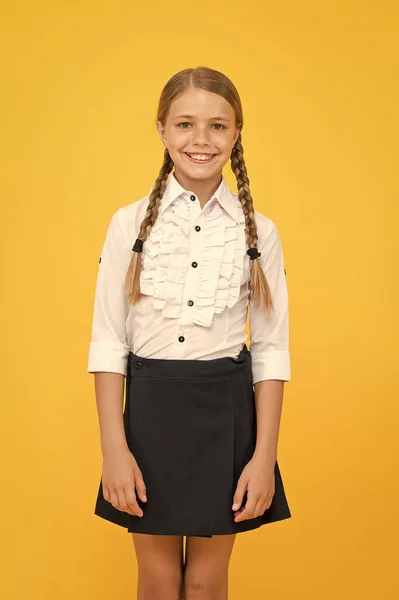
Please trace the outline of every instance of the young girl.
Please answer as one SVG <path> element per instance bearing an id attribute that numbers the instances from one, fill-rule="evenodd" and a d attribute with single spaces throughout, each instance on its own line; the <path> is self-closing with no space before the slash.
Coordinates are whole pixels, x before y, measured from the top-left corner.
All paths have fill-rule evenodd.
<path id="1" fill-rule="evenodd" d="M 243 119 L 241 101 L 235 86 L 224 74 L 210 68 L 201 67 L 179 71 L 164 85 L 157 113 L 157 128 L 165 149 L 162 168 L 148 196 L 118 209 L 112 216 L 101 253 L 96 288 L 88 371 L 94 374 L 103 458 L 103 468 L 94 514 L 125 528 L 132 536 L 138 564 L 138 597 L 173 599 L 227 598 L 227 569 L 236 534 L 291 517 L 277 461 L 277 441 L 285 380 L 290 382 L 290 358 L 288 346 L 288 300 L 281 241 L 273 220 L 254 210 L 241 142 Z M 231 192 L 221 171 L 230 158 L 239 193 Z M 250 323 L 250 351 L 246 345 L 245 326 L 249 308 Z M 122 411 L 126 379 L 126 403 Z M 187 536 L 183 559 L 183 536 Z"/>

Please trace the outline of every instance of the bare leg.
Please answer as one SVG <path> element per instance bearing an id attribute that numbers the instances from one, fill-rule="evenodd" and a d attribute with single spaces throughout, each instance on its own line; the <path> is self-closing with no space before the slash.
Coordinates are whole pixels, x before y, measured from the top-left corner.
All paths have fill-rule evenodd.
<path id="1" fill-rule="evenodd" d="M 183 536 L 138 534 L 132 533 L 132 537 L 138 566 L 137 600 L 181 600 L 183 591 Z"/>
<path id="2" fill-rule="evenodd" d="M 211 538 L 206 538 L 187 536 L 183 589 L 184 595 L 184 600 L 228 600 L 228 569 L 230 559 L 236 536 L 236 534 L 230 535 L 215 535 Z"/>

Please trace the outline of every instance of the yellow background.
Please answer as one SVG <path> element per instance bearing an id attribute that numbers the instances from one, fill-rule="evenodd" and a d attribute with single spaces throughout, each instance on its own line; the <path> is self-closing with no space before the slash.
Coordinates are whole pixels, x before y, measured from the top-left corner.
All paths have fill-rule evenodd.
<path id="1" fill-rule="evenodd" d="M 393 599 L 397 597 L 398 487 L 398 104 L 398 11 L 396 2 L 317 1 L 171 2 L 136 3 L 78 0 L 66 2 L 11 2 L 1 18 L 3 154 L 1 161 L 2 354 L 1 479 L 1 598 L 40 600 L 135 598 L 136 566 L 130 533 L 92 514 L 102 465 L 92 376 L 86 373 L 94 290 L 99 254 L 111 214 L 119 207 L 147 195 L 160 169 L 163 151 L 154 122 L 159 93 L 170 76 L 183 68 L 204 65 L 224 71 L 238 87 L 244 107 L 243 143 L 255 206 L 275 221 L 282 237 L 290 299 L 292 382 L 286 385 L 279 446 L 279 462 L 293 518 L 238 535 L 230 565 L 230 600 L 274 598 L 288 600 Z M 234 177 L 228 166 L 224 172 L 233 188 Z"/>

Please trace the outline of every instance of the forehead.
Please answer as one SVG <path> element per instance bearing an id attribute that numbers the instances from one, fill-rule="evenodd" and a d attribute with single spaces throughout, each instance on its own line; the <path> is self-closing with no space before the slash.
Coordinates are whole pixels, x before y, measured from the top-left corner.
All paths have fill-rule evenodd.
<path id="1" fill-rule="evenodd" d="M 232 107 L 227 100 L 218 94 L 204 90 L 195 88 L 190 88 L 175 99 L 171 105 L 169 113 L 170 118 L 174 118 L 180 115 L 192 115 L 198 118 L 212 118 L 216 116 L 223 116 L 234 121 L 235 115 Z"/>

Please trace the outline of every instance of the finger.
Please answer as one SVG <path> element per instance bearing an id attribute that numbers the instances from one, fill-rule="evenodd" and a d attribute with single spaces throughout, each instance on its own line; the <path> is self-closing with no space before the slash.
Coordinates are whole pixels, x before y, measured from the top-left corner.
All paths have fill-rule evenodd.
<path id="1" fill-rule="evenodd" d="M 128 507 L 127 506 L 126 498 L 125 497 L 124 490 L 119 488 L 120 489 L 116 489 L 116 492 L 118 500 L 118 509 L 121 511 L 125 512 Z"/>
<path id="2" fill-rule="evenodd" d="M 124 506 L 123 510 L 128 513 L 134 516 L 142 516 L 143 513 L 137 503 L 136 502 L 137 509 L 136 513 L 130 505 L 129 500 L 129 488 L 125 487 L 124 491 L 123 489 Z"/>
<path id="3" fill-rule="evenodd" d="M 135 472 L 135 481 L 136 491 L 142 501 L 147 501 L 146 491 L 146 487 L 141 472 L 138 468 Z"/>
<path id="4" fill-rule="evenodd" d="M 254 510 L 257 503 L 257 501 L 256 500 L 248 499 L 245 506 L 243 510 L 235 519 L 236 522 L 252 518 L 254 517 Z"/>
<path id="5" fill-rule="evenodd" d="M 103 496 L 106 501 L 110 502 L 110 493 L 108 487 L 104 485 L 102 485 L 103 492 Z"/>
<path id="6" fill-rule="evenodd" d="M 111 499 L 111 503 L 117 510 L 125 512 L 126 509 L 124 507 L 126 503 L 123 499 L 122 494 L 117 490 L 115 489 L 110 492 Z"/>
<path id="7" fill-rule="evenodd" d="M 125 492 L 125 489 L 122 488 L 117 490 L 118 499 L 119 505 L 119 510 L 126 512 L 134 516 L 134 512 L 133 514 L 131 507 L 128 504 Z"/>
<path id="8" fill-rule="evenodd" d="M 235 510 L 239 509 L 241 507 L 246 489 L 246 484 L 243 480 L 239 480 L 237 486 L 236 491 L 233 498 L 233 504 L 232 509 Z"/>
<path id="9" fill-rule="evenodd" d="M 257 517 L 262 515 L 265 509 L 262 507 L 264 506 L 264 502 L 260 499 L 257 503 L 254 510 L 254 517 Z"/>
<path id="10" fill-rule="evenodd" d="M 260 498 L 257 496 L 253 497 L 249 494 L 248 493 L 248 498 L 246 504 L 245 503 L 245 508 L 250 514 L 254 515 L 256 506 L 258 503 Z"/>
<path id="11" fill-rule="evenodd" d="M 265 500 L 265 502 L 263 504 L 263 512 L 268 509 L 269 509 L 272 503 L 273 497 L 273 495 L 269 495 Z"/>
<path id="12" fill-rule="evenodd" d="M 115 490 L 110 489 L 110 501 L 113 506 L 119 510 L 119 504 L 118 497 Z"/>
<path id="13" fill-rule="evenodd" d="M 249 519 L 253 517 L 253 515 L 249 513 L 248 509 L 244 508 L 239 513 L 234 519 L 235 522 L 240 522 Z"/>
<path id="14" fill-rule="evenodd" d="M 125 489 L 125 493 L 126 499 L 127 504 L 132 511 L 135 516 L 143 516 L 143 512 L 137 502 L 135 490 L 134 486 L 130 486 Z"/>

